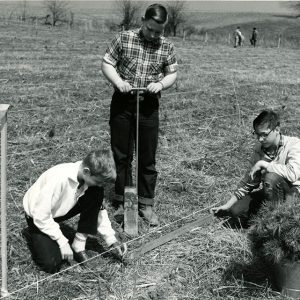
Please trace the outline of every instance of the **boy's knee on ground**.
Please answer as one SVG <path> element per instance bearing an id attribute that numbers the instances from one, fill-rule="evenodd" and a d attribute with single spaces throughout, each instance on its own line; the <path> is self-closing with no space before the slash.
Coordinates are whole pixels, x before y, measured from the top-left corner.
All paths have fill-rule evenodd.
<path id="1" fill-rule="evenodd" d="M 273 172 L 269 172 L 265 174 L 264 183 L 264 190 L 266 191 L 270 191 L 268 190 L 272 189 L 277 186 L 277 185 L 280 181 L 282 178 L 281 176 Z"/>
<path id="2" fill-rule="evenodd" d="M 265 176 L 263 184 L 263 190 L 265 197 L 268 201 L 274 200 L 273 198 L 279 195 L 279 193 L 283 197 L 285 193 L 285 189 L 286 189 L 285 185 L 287 185 L 284 181 L 284 179 L 279 175 L 273 172 L 269 172 L 265 174 Z"/>
<path id="3" fill-rule="evenodd" d="M 40 268 L 46 272 L 50 273 L 54 273 L 59 271 L 62 261 L 60 250 L 56 242 L 50 239 L 50 238 L 43 234 L 38 233 L 34 233 L 32 236 L 32 243 L 31 247 L 32 255 L 33 259 Z"/>
<path id="4" fill-rule="evenodd" d="M 52 274 L 58 272 L 60 270 L 61 264 L 62 261 L 59 261 L 53 257 L 51 258 L 46 259 L 48 260 L 42 260 L 44 261 L 37 262 L 38 266 L 44 271 Z"/>

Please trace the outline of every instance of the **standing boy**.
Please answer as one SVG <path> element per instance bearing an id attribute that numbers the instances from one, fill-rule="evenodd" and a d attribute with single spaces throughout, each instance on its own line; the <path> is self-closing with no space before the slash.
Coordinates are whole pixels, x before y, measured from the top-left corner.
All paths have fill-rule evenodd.
<path id="1" fill-rule="evenodd" d="M 279 117 L 275 112 L 266 110 L 260 113 L 258 117 L 253 121 L 254 135 L 260 143 L 254 149 L 251 167 L 228 202 L 220 207 L 212 208 L 212 212 L 217 216 L 227 214 L 236 217 L 241 217 L 246 223 L 250 215 L 256 213 L 260 207 L 263 201 L 271 201 L 276 202 L 285 200 L 287 194 L 296 193 L 300 193 L 300 139 L 296 137 L 290 137 L 281 134 Z M 262 188 L 258 189 L 261 183 Z"/>
<path id="2" fill-rule="evenodd" d="M 29 243 L 33 258 L 37 264 L 46 272 L 53 273 L 58 272 L 63 260 L 72 260 L 73 258 L 78 262 L 83 262 L 88 259 L 85 249 L 86 241 L 88 234 L 93 234 L 100 233 L 108 246 L 113 246 L 118 254 L 122 256 L 124 250 L 116 238 L 115 233 L 108 218 L 107 212 L 102 206 L 104 190 L 103 187 L 108 182 L 115 180 L 116 175 L 114 162 L 111 154 L 109 150 L 100 150 L 90 152 L 82 161 L 78 161 L 74 163 L 65 163 L 54 166 L 42 174 L 26 193 L 23 200 L 26 219 L 29 229 Z M 60 229 L 59 222 L 69 219 L 78 214 L 80 215 L 76 235 L 71 246 L 69 242 Z"/>
<path id="3" fill-rule="evenodd" d="M 110 114 L 111 145 L 116 165 L 117 175 L 115 187 L 117 210 L 115 214 L 116 218 L 122 217 L 124 212 L 123 205 L 124 187 L 132 184 L 131 164 L 133 157 L 133 140 L 135 136 L 136 100 L 131 91 L 132 87 L 146 88 L 144 95 L 140 97 L 139 140 L 138 192 L 139 210 L 140 215 L 151 225 L 159 225 L 159 220 L 153 209 L 157 174 L 155 166 L 156 162 L 156 152 L 158 140 L 159 115 L 158 111 L 161 91 L 167 89 L 173 85 L 177 76 L 177 63 L 173 44 L 166 40 L 163 36 L 164 30 L 168 20 L 167 8 L 159 4 L 153 4 L 148 7 L 142 20 L 142 25 L 140 29 L 121 32 L 114 38 L 103 59 L 102 68 L 103 74 L 113 85 L 115 89 L 112 99 Z"/>
<path id="4" fill-rule="evenodd" d="M 238 46 L 242 46 L 242 43 L 244 39 L 244 37 L 241 32 L 240 27 L 237 27 L 234 33 L 235 44 L 234 45 L 235 49 Z"/>
<path id="5" fill-rule="evenodd" d="M 250 42 L 253 47 L 256 47 L 257 40 L 258 36 L 258 32 L 256 28 L 254 27 L 252 32 L 252 36 L 251 37 Z"/>

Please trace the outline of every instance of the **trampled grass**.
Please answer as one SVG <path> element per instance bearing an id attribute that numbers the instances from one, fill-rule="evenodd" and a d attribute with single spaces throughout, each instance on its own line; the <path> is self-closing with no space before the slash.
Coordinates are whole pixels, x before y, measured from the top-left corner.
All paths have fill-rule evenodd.
<path id="1" fill-rule="evenodd" d="M 178 82 L 172 89 L 164 92 L 161 101 L 161 117 L 159 146 L 157 157 L 158 179 L 156 209 L 162 220 L 162 227 L 151 231 L 144 225 L 142 237 L 128 243 L 131 250 L 188 222 L 208 214 L 208 207 L 226 200 L 247 167 L 247 159 L 255 142 L 250 134 L 252 119 L 264 108 L 274 108 L 282 114 L 282 131 L 287 134 L 300 136 L 299 118 L 300 72 L 299 51 L 287 48 L 251 48 L 247 46 L 237 49 L 225 44 L 207 44 L 197 41 L 184 41 L 178 38 L 173 40 L 176 46 L 180 65 Z M 22 208 L 22 198 L 26 190 L 43 171 L 55 164 L 81 159 L 87 151 L 104 143 L 109 147 L 109 106 L 112 89 L 104 79 L 100 71 L 101 58 L 112 35 L 52 28 L 27 26 L 0 21 L 1 34 L 0 73 L 1 102 L 13 105 L 9 111 L 8 176 L 8 276 L 9 291 L 13 292 L 45 278 L 47 274 L 40 271 L 32 261 L 21 231 L 26 225 Z M 204 228 L 198 228 L 152 251 L 134 263 L 122 265 L 106 254 L 91 261 L 88 268 L 75 267 L 12 295 L 12 299 L 171 299 L 279 299 L 283 298 L 270 288 L 264 268 L 253 262 L 245 232 L 231 230 L 221 226 L 217 220 L 214 224 Z M 90 238 L 89 243 L 89 255 L 93 256 L 104 250 L 99 239 Z M 107 192 L 107 202 L 111 195 L 111 186 Z M 49 138 L 50 129 L 55 135 Z M 118 230 L 117 223 L 112 224 Z"/>

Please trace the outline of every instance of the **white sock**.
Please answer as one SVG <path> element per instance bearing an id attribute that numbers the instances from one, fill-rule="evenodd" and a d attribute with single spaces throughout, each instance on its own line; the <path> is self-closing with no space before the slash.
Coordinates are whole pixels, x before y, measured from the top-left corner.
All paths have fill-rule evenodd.
<path id="1" fill-rule="evenodd" d="M 75 252 L 80 252 L 85 250 L 86 240 L 88 235 L 83 233 L 76 232 L 76 234 L 72 244 L 72 247 Z"/>

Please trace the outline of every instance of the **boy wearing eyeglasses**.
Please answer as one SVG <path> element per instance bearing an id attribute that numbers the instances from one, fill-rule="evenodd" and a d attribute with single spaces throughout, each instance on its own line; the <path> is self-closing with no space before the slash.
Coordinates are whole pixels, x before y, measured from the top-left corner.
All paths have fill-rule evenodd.
<path id="1" fill-rule="evenodd" d="M 251 215 L 257 213 L 263 201 L 271 201 L 276 202 L 284 200 L 287 194 L 300 193 L 300 139 L 296 137 L 285 136 L 281 134 L 279 116 L 274 112 L 270 110 L 266 110 L 261 112 L 257 118 L 253 121 L 254 135 L 257 139 L 259 143 L 255 146 L 251 161 L 251 167 L 239 184 L 232 196 L 226 204 L 211 209 L 211 212 L 218 217 L 225 216 L 240 217 L 240 222 L 247 227 L 247 221 Z"/>

